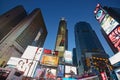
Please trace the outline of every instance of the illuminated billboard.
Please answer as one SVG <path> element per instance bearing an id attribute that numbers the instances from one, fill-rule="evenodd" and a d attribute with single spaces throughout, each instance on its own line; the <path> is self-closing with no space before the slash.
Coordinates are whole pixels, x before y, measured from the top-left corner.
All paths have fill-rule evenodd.
<path id="1" fill-rule="evenodd" d="M 46 70 L 46 68 L 39 67 L 41 68 L 36 68 L 35 75 L 34 73 L 34 78 L 38 80 L 41 79 L 41 80 L 44 79 L 45 74 Z"/>
<path id="2" fill-rule="evenodd" d="M 47 49 L 44 49 L 43 53 L 46 54 L 58 55 L 58 51 L 51 50 Z"/>
<path id="3" fill-rule="evenodd" d="M 43 65 L 52 66 L 57 66 L 58 64 L 58 59 L 60 59 L 56 56 L 53 56 L 43 55 L 41 61 L 42 66 Z"/>
<path id="4" fill-rule="evenodd" d="M 72 52 L 70 51 L 65 51 L 64 55 L 65 63 L 73 64 L 72 63 Z"/>
<path id="5" fill-rule="evenodd" d="M 57 74 L 58 77 L 64 77 L 64 65 L 58 65 Z"/>
<path id="6" fill-rule="evenodd" d="M 119 25 L 108 35 L 110 36 L 108 36 L 111 42 L 114 46 L 114 48 L 116 48 L 119 53 L 120 49 L 120 25 Z"/>
<path id="7" fill-rule="evenodd" d="M 113 65 L 119 62 L 120 62 L 120 52 L 119 52 L 113 56 L 109 58 L 110 63 Z"/>
<path id="8" fill-rule="evenodd" d="M 51 68 L 47 68 L 46 70 L 45 79 L 48 80 L 56 80 L 56 69 Z"/>
<path id="9" fill-rule="evenodd" d="M 95 15 L 95 18 L 99 21 L 97 22 L 101 23 L 103 19 L 106 14 L 106 13 L 100 5 L 101 4 L 97 4 L 97 5 L 94 11 Z"/>
<path id="10" fill-rule="evenodd" d="M 76 67 L 72 66 L 65 66 L 65 73 L 66 77 L 73 77 L 71 76 L 77 75 L 77 71 Z"/>
<path id="11" fill-rule="evenodd" d="M 19 58 L 11 57 L 7 64 L 9 66 L 10 65 L 11 67 L 11 65 L 18 69 L 18 70 L 23 72 L 24 74 L 22 75 L 29 77 L 33 77 L 33 74 L 35 70 L 38 63 L 37 61 L 34 61 L 26 59 Z"/>
<path id="12" fill-rule="evenodd" d="M 107 14 L 103 20 L 101 24 L 101 26 L 106 33 L 107 34 L 109 34 L 119 23 L 117 21 Z"/>
<path id="13" fill-rule="evenodd" d="M 32 46 L 28 46 L 24 52 L 21 58 L 29 59 L 40 60 L 41 55 L 43 51 L 43 48 L 40 48 Z"/>
<path id="14" fill-rule="evenodd" d="M 106 73 L 104 72 L 99 73 L 101 74 L 102 80 L 107 80 L 108 79 Z"/>
<path id="15" fill-rule="evenodd" d="M 64 43 L 65 45 L 65 40 L 63 35 L 58 35 L 57 39 L 56 46 L 55 50 L 58 51 L 64 51 L 65 50 L 65 46 Z"/>

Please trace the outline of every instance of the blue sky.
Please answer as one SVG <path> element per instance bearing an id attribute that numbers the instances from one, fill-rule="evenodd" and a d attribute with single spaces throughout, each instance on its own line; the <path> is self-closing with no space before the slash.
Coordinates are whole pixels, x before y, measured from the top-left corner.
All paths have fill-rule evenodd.
<path id="1" fill-rule="evenodd" d="M 106 42 L 100 31 L 100 26 L 99 24 L 96 20 L 93 12 L 97 4 L 98 3 L 99 3 L 103 6 L 115 7 L 120 8 L 120 1 L 118 0 L 1 0 L 0 3 L 0 14 L 2 14 L 14 7 L 18 5 L 23 5 L 25 9 L 28 13 L 32 12 L 35 8 L 40 8 L 42 12 L 43 17 L 48 31 L 48 33 L 44 46 L 44 48 L 50 49 L 54 49 L 56 37 L 59 23 L 61 17 L 65 17 L 65 18 L 67 22 L 68 36 L 68 50 L 72 51 L 72 50 L 75 46 L 74 31 L 74 27 L 77 22 L 81 21 L 85 21 L 89 23 L 93 29 L 97 33 L 98 37 L 104 48 L 107 54 L 108 53 L 111 57 L 113 54 L 110 48 Z"/>

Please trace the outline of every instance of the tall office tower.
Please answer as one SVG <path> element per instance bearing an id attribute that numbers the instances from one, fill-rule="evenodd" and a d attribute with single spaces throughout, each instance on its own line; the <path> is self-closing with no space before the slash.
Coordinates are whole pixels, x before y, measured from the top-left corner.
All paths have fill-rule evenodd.
<path id="1" fill-rule="evenodd" d="M 3 40 L 8 36 L 8 37 L 11 32 L 10 32 L 12 29 L 15 28 L 16 25 L 24 18 L 27 16 L 26 11 L 24 10 L 23 6 L 18 6 L 8 11 L 9 11 L 0 16 L 0 43 L 2 43 Z M 9 34 L 8 33 L 9 33 Z"/>
<path id="2" fill-rule="evenodd" d="M 95 17 L 100 24 L 101 28 L 101 31 L 103 35 L 107 41 L 109 45 L 114 53 L 115 54 L 119 52 L 120 50 L 120 42 L 119 31 L 119 27 L 120 23 L 119 25 L 120 21 L 120 9 L 116 8 L 108 7 L 103 7 L 99 4 L 97 4 L 97 5 L 94 12 L 95 16 Z"/>
<path id="3" fill-rule="evenodd" d="M 62 19 L 60 20 L 58 30 L 56 40 L 55 49 L 56 51 L 65 52 L 63 51 L 67 50 L 68 46 L 68 35 L 67 24 L 64 18 L 60 18 Z"/>
<path id="4" fill-rule="evenodd" d="M 36 9 L 24 19 L 16 25 L 16 28 L 11 30 L 11 34 L 0 44 L 0 64 L 1 66 L 5 65 L 7 61 L 8 61 L 11 56 L 14 57 L 21 57 L 22 54 L 28 45 L 32 45 L 36 46 L 43 47 L 43 45 L 45 41 L 47 35 L 47 31 L 42 15 L 40 9 L 36 8 L 38 9 Z"/>
<path id="5" fill-rule="evenodd" d="M 79 74 L 83 74 L 85 70 L 86 71 L 89 70 L 90 66 L 90 64 L 89 66 L 87 62 L 86 64 L 86 61 L 94 56 L 98 56 L 97 57 L 101 54 L 101 55 L 105 55 L 107 58 L 108 56 L 109 55 L 105 54 L 105 52 L 96 34 L 92 28 L 91 27 L 89 23 L 85 22 L 79 22 L 75 25 L 74 29 L 75 37 L 76 51 L 77 58 L 78 68 L 78 72 Z M 86 67 L 87 66 L 89 67 Z"/>
<path id="6" fill-rule="evenodd" d="M 57 34 L 55 46 L 55 51 L 56 51 L 60 52 L 58 53 L 59 59 L 59 64 L 63 64 L 64 62 L 64 53 L 66 49 L 67 51 L 68 47 L 68 35 L 67 24 L 64 18 L 60 18 L 62 19 L 60 20 Z"/>

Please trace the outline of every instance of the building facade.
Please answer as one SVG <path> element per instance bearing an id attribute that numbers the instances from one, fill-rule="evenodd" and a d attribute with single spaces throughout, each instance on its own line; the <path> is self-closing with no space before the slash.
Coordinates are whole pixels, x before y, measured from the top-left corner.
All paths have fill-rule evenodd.
<path id="1" fill-rule="evenodd" d="M 91 27 L 89 23 L 85 22 L 78 22 L 75 26 L 74 30 L 75 36 L 76 51 L 77 58 L 78 68 L 78 73 L 80 74 L 84 74 L 84 72 L 89 70 L 90 66 L 89 68 L 89 65 L 87 65 L 87 59 L 89 59 L 93 57 L 93 54 L 99 55 L 98 54 L 102 55 L 106 55 L 105 57 L 107 58 L 108 56 L 105 52 L 96 34 L 92 28 Z M 90 55 L 92 56 L 87 56 Z M 89 63 L 90 65 L 90 62 Z"/>
<path id="2" fill-rule="evenodd" d="M 22 54 L 28 45 L 32 45 L 36 46 L 43 47 L 47 34 L 47 30 L 43 19 L 42 14 L 40 10 L 40 9 L 37 8 L 34 10 L 21 21 L 16 25 L 14 29 L 11 29 L 11 33 L 1 42 L 0 47 L 0 64 L 1 66 L 5 65 L 7 61 L 8 61 L 11 56 L 14 57 L 21 57 Z"/>
<path id="3" fill-rule="evenodd" d="M 98 22 L 99 23 L 101 27 L 101 31 L 107 42 L 111 48 L 114 54 L 113 56 L 109 58 L 111 65 L 113 65 L 113 70 L 111 71 L 115 71 L 112 73 L 115 73 L 118 79 L 118 80 L 120 79 L 118 75 L 120 74 L 118 74 L 120 70 L 120 58 L 119 60 L 120 52 L 120 36 L 119 38 L 120 32 L 120 9 L 118 8 L 109 7 L 105 6 L 103 7 L 99 4 L 98 3 L 94 11 L 95 17 Z"/>
<path id="4" fill-rule="evenodd" d="M 119 48 L 120 42 L 119 44 L 120 41 L 118 40 L 120 40 L 118 36 L 116 35 L 119 35 L 119 31 L 117 33 L 116 30 L 119 30 L 120 16 L 119 13 L 120 15 L 120 10 L 119 12 L 120 9 L 116 8 L 108 7 L 103 7 L 99 4 L 97 4 L 97 5 L 94 12 L 95 16 L 95 17 L 100 24 L 101 28 L 101 31 L 103 35 L 107 41 L 109 45 L 114 53 L 115 54 L 119 52 L 120 50 L 120 46 Z"/>

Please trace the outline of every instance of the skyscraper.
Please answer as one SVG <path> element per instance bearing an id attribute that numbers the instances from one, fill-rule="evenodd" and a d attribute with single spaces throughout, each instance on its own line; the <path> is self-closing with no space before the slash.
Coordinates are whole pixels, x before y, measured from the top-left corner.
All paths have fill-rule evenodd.
<path id="1" fill-rule="evenodd" d="M 85 22 L 78 22 L 75 26 L 74 30 L 75 36 L 76 51 L 77 58 L 78 68 L 79 68 L 78 70 L 79 74 L 82 74 L 86 69 L 87 71 L 86 65 L 88 65 L 84 62 L 88 59 L 87 58 L 93 57 L 91 56 L 96 55 L 100 54 L 103 55 L 105 54 L 105 52 L 96 34 L 92 28 L 91 27 L 89 23 Z M 108 57 L 107 55 L 106 53 L 106 57 Z M 89 62 L 88 64 L 90 64 Z"/>
<path id="2" fill-rule="evenodd" d="M 2 15 L 0 17 L 0 43 L 2 43 L 2 42 L 11 32 L 10 31 L 14 28 L 15 28 L 16 25 L 23 19 L 27 16 L 25 9 L 24 10 L 23 6 L 18 6 L 8 11 Z"/>
<path id="3" fill-rule="evenodd" d="M 57 33 L 55 47 L 55 51 L 56 51 L 60 52 L 58 53 L 59 59 L 59 64 L 64 64 L 64 53 L 66 49 L 67 51 L 68 45 L 68 35 L 67 24 L 65 20 L 66 19 L 62 17 L 59 23 L 58 32 Z"/>
<path id="4" fill-rule="evenodd" d="M 56 39 L 55 50 L 60 52 L 63 52 L 68 49 L 68 35 L 67 24 L 64 18 L 60 18 L 62 19 L 60 20 L 58 30 Z M 64 53 L 60 53 L 62 54 Z"/>
<path id="5" fill-rule="evenodd" d="M 0 64 L 1 66 L 5 65 L 5 64 L 9 59 L 11 56 L 14 57 L 21 57 L 22 54 L 28 45 L 32 45 L 36 46 L 43 47 L 47 34 L 47 30 L 43 19 L 42 14 L 40 10 L 41 9 L 36 8 L 36 9 L 31 12 L 33 13 L 31 13 L 16 25 L 14 29 L 11 30 L 11 34 L 4 39 L 0 45 Z M 13 22 L 14 24 L 14 21 Z"/>

